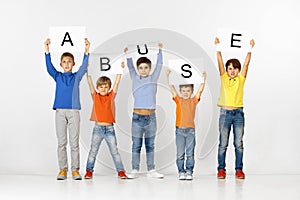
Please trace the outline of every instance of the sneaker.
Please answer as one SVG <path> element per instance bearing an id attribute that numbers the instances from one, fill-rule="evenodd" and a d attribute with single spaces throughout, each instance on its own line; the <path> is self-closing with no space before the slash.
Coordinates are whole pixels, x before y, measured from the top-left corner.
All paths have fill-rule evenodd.
<path id="1" fill-rule="evenodd" d="M 93 176 L 93 172 L 91 170 L 88 169 L 87 168 L 86 173 L 84 177 L 86 179 L 91 179 Z"/>
<path id="2" fill-rule="evenodd" d="M 180 172 L 178 178 L 180 180 L 186 180 L 186 176 L 184 172 Z"/>
<path id="3" fill-rule="evenodd" d="M 159 173 L 153 169 L 153 170 L 148 171 L 147 176 L 147 177 L 154 178 L 164 178 L 164 175 Z"/>
<path id="4" fill-rule="evenodd" d="M 225 179 L 226 177 L 226 171 L 224 169 L 220 169 L 218 172 L 217 177 L 219 179 Z"/>
<path id="5" fill-rule="evenodd" d="M 118 177 L 122 179 L 127 179 L 128 178 L 124 170 L 122 170 L 118 172 Z"/>
<path id="6" fill-rule="evenodd" d="M 245 179 L 245 175 L 243 171 L 241 170 L 237 170 L 235 174 L 236 178 L 239 179 Z"/>
<path id="7" fill-rule="evenodd" d="M 186 175 L 186 180 L 193 180 L 193 176 L 189 171 Z"/>
<path id="8" fill-rule="evenodd" d="M 79 170 L 76 170 L 72 172 L 72 176 L 73 180 L 82 180 L 82 178 L 79 172 L 77 171 Z"/>
<path id="9" fill-rule="evenodd" d="M 64 169 L 60 171 L 57 176 L 57 180 L 63 180 L 67 179 L 67 173 L 66 169 Z"/>
<path id="10" fill-rule="evenodd" d="M 129 179 L 133 179 L 138 178 L 139 173 L 138 175 L 139 171 L 135 169 L 133 169 L 130 174 L 127 174 L 127 178 Z"/>

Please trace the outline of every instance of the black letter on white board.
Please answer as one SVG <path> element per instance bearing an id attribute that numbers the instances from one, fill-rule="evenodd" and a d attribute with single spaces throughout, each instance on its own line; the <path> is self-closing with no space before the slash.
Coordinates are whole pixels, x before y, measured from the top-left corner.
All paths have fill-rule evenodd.
<path id="1" fill-rule="evenodd" d="M 189 70 L 183 68 L 186 67 L 190 68 L 192 67 L 188 64 L 185 64 L 181 66 L 181 70 L 185 72 L 189 73 L 189 75 L 184 75 L 182 72 L 182 75 L 181 73 L 182 77 L 186 78 L 190 78 L 192 76 L 192 72 Z"/>
<path id="2" fill-rule="evenodd" d="M 67 32 L 66 32 L 63 40 L 61 46 L 63 46 L 65 42 L 70 42 L 72 47 L 73 46 L 74 46 L 69 33 Z"/>
<path id="3" fill-rule="evenodd" d="M 242 36 L 242 34 L 236 34 L 232 33 L 231 38 L 231 47 L 234 47 L 241 48 L 241 46 L 235 45 L 233 43 L 234 41 L 238 42 L 242 41 L 238 39 L 234 39 L 234 36 Z"/>
<path id="4" fill-rule="evenodd" d="M 140 49 L 139 45 L 137 45 L 138 51 L 139 54 L 144 55 L 148 53 L 148 49 L 146 44 L 144 44 L 146 52 L 145 50 L 145 52 L 141 52 Z"/>
<path id="5" fill-rule="evenodd" d="M 107 57 L 100 57 L 100 67 L 101 71 L 106 71 L 110 70 L 111 66 L 110 63 L 109 65 L 110 59 Z M 106 68 L 102 67 L 105 65 L 109 67 Z"/>

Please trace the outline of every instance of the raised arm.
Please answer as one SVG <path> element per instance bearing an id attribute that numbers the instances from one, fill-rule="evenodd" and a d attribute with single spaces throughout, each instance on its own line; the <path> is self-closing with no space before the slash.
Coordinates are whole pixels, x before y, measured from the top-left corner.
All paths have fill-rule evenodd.
<path id="1" fill-rule="evenodd" d="M 207 75 L 205 71 L 202 73 L 202 74 L 204 81 L 200 86 L 195 96 L 196 96 L 197 99 L 200 99 L 202 93 L 204 89 Z"/>
<path id="2" fill-rule="evenodd" d="M 117 74 L 115 82 L 113 86 L 113 92 L 116 93 L 117 93 L 118 88 L 120 81 L 122 75 L 121 74 Z M 125 65 L 124 61 L 123 63 L 122 61 L 121 66 L 124 70 Z"/>
<path id="3" fill-rule="evenodd" d="M 89 53 L 90 43 L 88 39 L 86 37 L 84 43 L 85 41 L 85 54 L 88 55 Z"/>
<path id="4" fill-rule="evenodd" d="M 88 84 L 90 91 L 91 95 L 93 95 L 95 91 L 95 89 L 92 81 L 92 77 L 87 73 L 87 78 Z"/>
<path id="5" fill-rule="evenodd" d="M 51 43 L 50 39 L 48 37 L 44 43 L 45 49 L 45 56 L 47 71 L 48 72 L 50 76 L 52 76 L 55 81 L 56 79 L 56 77 L 59 73 L 55 68 L 52 63 L 51 60 L 50 52 L 49 50 L 49 46 Z"/>
<path id="6" fill-rule="evenodd" d="M 157 61 L 156 66 L 153 72 L 152 76 L 154 80 L 158 80 L 159 76 L 160 75 L 163 63 L 162 51 L 163 45 L 164 44 L 160 43 L 158 44 L 159 50 L 159 51 L 157 55 Z"/>
<path id="7" fill-rule="evenodd" d="M 168 84 L 173 97 L 178 96 L 178 94 L 174 86 L 175 85 L 171 85 L 169 80 L 169 76 L 171 72 L 172 71 L 168 69 L 166 70 L 167 80 Z"/>
<path id="8" fill-rule="evenodd" d="M 85 48 L 84 57 L 81 65 L 78 71 L 77 72 L 79 79 L 80 80 L 87 71 L 88 62 L 89 58 L 89 53 L 90 43 L 88 39 L 86 37 L 84 41 L 85 43 Z"/>
<path id="9" fill-rule="evenodd" d="M 133 62 L 132 58 L 127 58 L 127 63 L 127 64 L 131 78 L 132 78 L 137 75 L 136 71 L 135 71 Z M 127 47 L 125 48 L 124 49 L 124 53 L 126 56 L 127 57 L 127 53 L 128 49 Z"/>
<path id="10" fill-rule="evenodd" d="M 241 75 L 245 77 L 247 76 L 248 68 L 251 58 L 251 52 L 250 50 L 247 54 L 246 58 L 245 59 L 241 74 L 243 74 Z M 255 43 L 253 39 L 250 41 L 251 49 L 254 47 Z"/>
<path id="11" fill-rule="evenodd" d="M 218 67 L 220 75 L 223 75 L 225 73 L 225 69 L 222 56 L 221 52 L 217 47 L 217 55 Z M 215 45 L 216 45 L 218 46 L 220 42 L 218 37 L 216 37 L 215 40 Z"/>
<path id="12" fill-rule="evenodd" d="M 45 53 L 48 54 L 50 53 L 49 48 L 50 43 L 51 44 L 50 38 L 47 38 L 45 42 L 44 43 L 45 49 Z"/>

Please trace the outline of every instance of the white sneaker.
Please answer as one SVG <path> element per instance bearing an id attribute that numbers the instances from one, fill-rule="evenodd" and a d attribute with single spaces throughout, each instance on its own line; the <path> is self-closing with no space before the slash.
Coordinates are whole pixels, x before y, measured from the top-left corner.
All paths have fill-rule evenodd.
<path id="1" fill-rule="evenodd" d="M 186 180 L 186 176 L 184 172 L 180 172 L 178 178 L 180 180 Z"/>
<path id="2" fill-rule="evenodd" d="M 193 175 L 191 173 L 187 173 L 186 176 L 186 180 L 193 180 Z"/>
<path id="3" fill-rule="evenodd" d="M 139 171 L 135 169 L 130 172 L 132 173 L 127 174 L 127 178 L 129 179 L 133 179 L 138 178 L 139 174 L 138 175 Z"/>
<path id="4" fill-rule="evenodd" d="M 153 169 L 153 170 L 148 171 L 147 176 L 147 177 L 154 178 L 164 178 L 164 175 L 159 173 Z"/>

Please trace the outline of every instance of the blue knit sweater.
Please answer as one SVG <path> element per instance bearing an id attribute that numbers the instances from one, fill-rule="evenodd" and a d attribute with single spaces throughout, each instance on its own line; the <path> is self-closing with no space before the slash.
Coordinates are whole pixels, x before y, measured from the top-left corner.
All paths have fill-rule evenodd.
<path id="1" fill-rule="evenodd" d="M 88 61 L 89 55 L 84 54 L 83 60 L 82 64 L 77 72 L 73 73 L 74 72 L 65 72 L 63 73 L 56 70 L 53 65 L 51 61 L 51 57 L 49 52 L 49 54 L 45 54 L 45 55 L 47 70 L 51 77 L 55 80 L 56 84 L 55 100 L 54 101 L 53 109 L 76 109 L 80 110 L 81 108 L 79 94 L 79 85 L 81 80 L 83 76 L 86 72 L 87 71 Z"/>
<path id="2" fill-rule="evenodd" d="M 163 65 L 162 50 L 159 50 L 159 52 L 157 55 L 157 61 L 156 66 L 152 74 L 146 77 L 141 77 L 136 71 L 133 64 L 132 58 L 127 58 L 127 63 L 132 81 L 132 89 L 134 100 L 134 108 L 141 109 L 155 109 L 156 107 L 156 103 L 157 83 L 158 79 L 161 72 L 162 66 Z"/>

